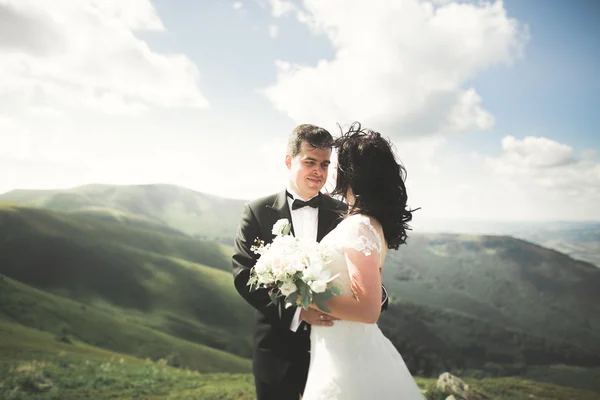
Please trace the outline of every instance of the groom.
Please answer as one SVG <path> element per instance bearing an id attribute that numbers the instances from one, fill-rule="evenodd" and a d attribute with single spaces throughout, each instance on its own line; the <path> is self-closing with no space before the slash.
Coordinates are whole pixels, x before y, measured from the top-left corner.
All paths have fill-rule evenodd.
<path id="1" fill-rule="evenodd" d="M 234 282 L 237 290 L 257 311 L 257 322 L 254 336 L 253 369 L 258 400 L 298 400 L 306 384 L 310 358 L 310 325 L 332 326 L 334 318 L 315 309 L 305 310 L 299 307 L 291 307 L 283 310 L 280 319 L 277 307 L 269 305 L 270 299 L 266 288 L 250 292 L 247 283 L 251 269 L 257 261 L 257 256 L 250 249 L 257 237 L 267 244 L 274 239 L 271 230 L 277 220 L 287 218 L 292 224 L 292 233 L 295 237 L 319 241 L 340 222 L 340 216 L 348 207 L 343 203 L 319 192 L 327 181 L 333 138 L 327 130 L 313 125 L 305 124 L 295 128 L 289 138 L 285 163 L 289 172 L 289 180 L 285 191 L 245 204 L 234 244 L 233 267 Z"/>

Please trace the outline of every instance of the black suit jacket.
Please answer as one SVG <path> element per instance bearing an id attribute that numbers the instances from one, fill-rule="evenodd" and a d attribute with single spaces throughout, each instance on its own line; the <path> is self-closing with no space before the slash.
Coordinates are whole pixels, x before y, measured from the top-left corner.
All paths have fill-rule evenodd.
<path id="1" fill-rule="evenodd" d="M 309 336 L 307 330 L 299 329 L 296 333 L 290 330 L 291 323 L 297 307 L 284 308 L 280 319 L 277 307 L 271 304 L 267 289 L 259 289 L 251 292 L 247 283 L 251 269 L 259 258 L 250 249 L 257 237 L 267 244 L 273 241 L 272 227 L 278 219 L 286 218 L 292 222 L 285 190 L 277 194 L 262 198 L 245 204 L 234 244 L 233 271 L 235 287 L 245 300 L 255 308 L 257 321 L 254 336 L 253 372 L 264 382 L 276 382 L 282 379 L 290 365 L 299 359 L 305 358 L 310 347 Z M 317 241 L 319 241 L 341 221 L 341 214 L 348 208 L 345 204 L 321 193 L 322 201 L 319 207 Z"/>

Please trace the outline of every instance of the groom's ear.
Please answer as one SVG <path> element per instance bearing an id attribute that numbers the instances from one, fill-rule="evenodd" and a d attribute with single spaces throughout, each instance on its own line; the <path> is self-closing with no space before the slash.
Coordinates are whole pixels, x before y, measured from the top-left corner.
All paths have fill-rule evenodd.
<path id="1" fill-rule="evenodd" d="M 285 163 L 288 169 L 291 169 L 291 165 L 292 159 L 291 155 L 287 154 L 285 158 Z"/>

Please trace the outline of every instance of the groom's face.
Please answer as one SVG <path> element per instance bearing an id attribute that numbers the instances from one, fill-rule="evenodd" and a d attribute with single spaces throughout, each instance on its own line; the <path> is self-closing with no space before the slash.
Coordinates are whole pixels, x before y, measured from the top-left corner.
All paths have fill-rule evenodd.
<path id="1" fill-rule="evenodd" d="M 305 142 L 301 142 L 300 153 L 294 157 L 288 154 L 286 157 L 286 165 L 289 171 L 290 177 L 290 186 L 297 194 L 305 199 L 315 196 L 323 187 L 327 179 L 330 162 L 331 152 L 331 148 L 314 148 Z"/>

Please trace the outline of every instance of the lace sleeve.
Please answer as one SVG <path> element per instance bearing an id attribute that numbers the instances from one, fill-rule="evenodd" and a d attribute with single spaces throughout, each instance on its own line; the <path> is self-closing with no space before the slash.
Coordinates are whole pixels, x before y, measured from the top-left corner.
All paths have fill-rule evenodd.
<path id="1" fill-rule="evenodd" d="M 382 238 L 370 221 L 369 217 L 362 215 L 354 215 L 348 218 L 348 225 L 345 233 L 344 248 L 350 248 L 362 252 L 365 256 L 370 256 L 372 252 L 381 253 L 382 249 Z"/>

